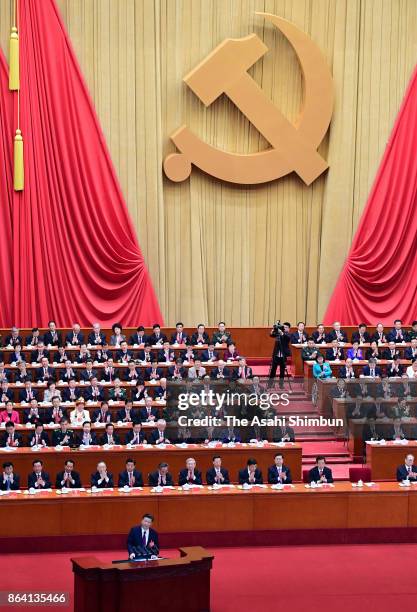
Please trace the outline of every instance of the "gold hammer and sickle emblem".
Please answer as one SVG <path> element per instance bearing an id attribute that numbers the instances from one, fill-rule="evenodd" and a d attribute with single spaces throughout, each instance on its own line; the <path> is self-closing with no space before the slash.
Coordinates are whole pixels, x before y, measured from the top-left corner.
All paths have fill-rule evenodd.
<path id="1" fill-rule="evenodd" d="M 268 149 L 252 154 L 236 154 L 221 150 L 204 142 L 185 126 L 181 127 L 170 136 L 179 152 L 168 155 L 164 161 L 164 170 L 167 177 L 176 182 L 184 181 L 190 176 L 193 164 L 205 172 L 221 180 L 241 184 L 257 184 L 274 180 L 295 171 L 307 186 L 327 169 L 328 164 L 317 151 L 329 127 L 333 108 L 333 87 L 332 76 L 322 52 L 309 37 L 290 22 L 271 14 L 257 13 L 274 24 L 284 35 L 292 46 L 298 58 L 304 78 L 304 102 L 298 119 L 294 125 L 278 110 L 246 71 L 267 52 L 268 48 L 255 33 L 240 39 L 227 39 L 217 47 L 195 68 L 184 78 L 185 82 L 207 107 L 224 92 L 272 146 Z"/>

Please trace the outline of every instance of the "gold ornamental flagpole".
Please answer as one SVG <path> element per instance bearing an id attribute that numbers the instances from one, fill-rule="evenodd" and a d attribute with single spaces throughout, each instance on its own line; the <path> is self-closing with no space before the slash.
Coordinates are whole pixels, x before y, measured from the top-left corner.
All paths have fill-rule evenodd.
<path id="1" fill-rule="evenodd" d="M 13 23 L 10 41 L 10 60 L 9 83 L 9 89 L 17 92 L 17 127 L 14 139 L 14 191 L 22 191 L 24 188 L 24 150 L 23 139 L 20 127 L 20 76 L 19 53 L 19 41 L 17 23 L 18 22 L 19 8 L 18 0 L 13 0 Z"/>
<path id="2" fill-rule="evenodd" d="M 19 56 L 19 38 L 17 26 L 17 0 L 13 0 L 12 23 L 9 45 L 9 88 L 11 91 L 15 91 L 19 90 L 20 86 Z"/>

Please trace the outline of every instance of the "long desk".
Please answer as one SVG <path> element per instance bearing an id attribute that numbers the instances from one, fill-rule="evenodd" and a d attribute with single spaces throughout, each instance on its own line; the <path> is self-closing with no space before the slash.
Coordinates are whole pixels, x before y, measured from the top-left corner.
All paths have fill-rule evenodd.
<path id="1" fill-rule="evenodd" d="M 142 513 L 149 512 L 155 517 L 155 524 L 160 533 L 278 530 L 304 530 L 403 527 L 417 527 L 417 487 L 408 489 L 400 487 L 397 483 L 378 483 L 373 487 L 354 488 L 350 483 L 337 482 L 333 488 L 307 489 L 302 483 L 279 490 L 257 487 L 247 491 L 237 487 L 217 490 L 206 487 L 187 491 L 177 490 L 164 490 L 162 494 L 152 493 L 150 489 L 125 493 L 117 490 L 97 493 L 77 492 L 61 495 L 45 492 L 34 495 L 12 494 L 0 497 L 0 538 L 108 534 L 126 534 Z"/>
<path id="2" fill-rule="evenodd" d="M 301 480 L 302 448 L 300 444 L 291 443 L 279 444 L 271 443 L 260 446 L 242 443 L 232 447 L 220 444 L 210 445 L 189 444 L 184 447 L 169 444 L 165 448 L 149 445 L 144 445 L 129 449 L 125 446 L 109 448 L 94 447 L 84 450 L 69 450 L 67 446 L 61 451 L 51 448 L 45 448 L 37 452 L 24 448 L 0 452 L 0 462 L 13 461 L 15 472 L 20 475 L 22 488 L 27 485 L 27 476 L 32 470 L 32 463 L 35 458 L 41 458 L 44 463 L 44 468 L 54 482 L 57 473 L 62 470 L 66 459 L 70 458 L 75 461 L 75 470 L 79 472 L 83 485 L 89 485 L 91 474 L 95 472 L 98 461 L 105 461 L 116 482 L 119 472 L 124 471 L 127 458 L 132 457 L 136 460 L 138 470 L 142 472 L 145 483 L 149 472 L 156 470 L 159 463 L 165 460 L 169 465 L 169 470 L 176 483 L 180 469 L 184 468 L 187 457 L 195 457 L 198 468 L 202 472 L 204 482 L 206 472 L 212 465 L 212 455 L 220 454 L 223 460 L 223 464 L 229 471 L 231 480 L 236 482 L 239 470 L 244 468 L 249 457 L 255 457 L 266 481 L 267 470 L 274 462 L 274 457 L 277 452 L 283 452 L 286 464 L 291 469 L 293 480 Z"/>

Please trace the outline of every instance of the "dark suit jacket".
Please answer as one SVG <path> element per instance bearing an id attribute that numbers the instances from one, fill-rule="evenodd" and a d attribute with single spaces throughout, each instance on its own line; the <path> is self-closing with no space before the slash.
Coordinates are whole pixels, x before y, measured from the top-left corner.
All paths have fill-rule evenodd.
<path id="1" fill-rule="evenodd" d="M 402 376 L 404 373 L 404 367 L 400 364 L 398 364 L 398 371 L 393 369 L 393 364 L 391 364 L 387 367 L 386 371 L 386 375 L 389 377 L 395 377 Z"/>
<path id="2" fill-rule="evenodd" d="M 44 441 L 46 445 L 47 446 L 51 445 L 50 444 L 49 438 L 47 433 L 44 431 L 42 431 L 41 436 L 41 443 Z M 31 446 L 32 446 L 32 441 L 34 444 L 34 442 L 36 435 L 34 431 L 29 437 L 28 441 L 28 445 Z"/>
<path id="3" fill-rule="evenodd" d="M 182 335 L 182 344 L 188 344 L 189 338 L 188 334 L 186 334 L 183 330 Z M 171 336 L 170 342 L 171 344 L 175 344 L 177 341 L 177 333 L 173 333 Z"/>
<path id="4" fill-rule="evenodd" d="M 239 367 L 236 367 L 232 369 L 232 380 L 238 380 L 239 378 Z M 253 369 L 248 366 L 245 366 L 246 378 L 246 379 L 251 378 L 253 377 L 252 370 Z"/>
<path id="5" fill-rule="evenodd" d="M 107 343 L 106 338 L 104 334 L 105 333 L 100 332 L 99 336 L 100 338 L 100 342 L 96 341 L 94 332 L 91 332 L 88 336 L 88 343 L 92 345 L 102 345 Z"/>
<path id="6" fill-rule="evenodd" d="M 63 391 L 62 395 L 63 401 L 71 401 L 70 393 L 70 389 L 69 388 L 65 388 Z M 74 391 L 75 399 L 78 399 L 81 395 L 81 393 L 80 388 L 75 388 Z"/>
<path id="7" fill-rule="evenodd" d="M 72 471 L 72 477 L 75 481 L 74 484 L 73 484 L 68 481 L 65 485 L 66 488 L 81 488 L 81 481 L 79 473 L 75 471 Z M 63 479 L 64 475 L 64 471 L 62 471 L 58 473 L 56 477 L 56 481 L 55 485 L 56 489 L 61 489 L 64 485 L 60 484 Z"/>
<path id="8" fill-rule="evenodd" d="M 126 444 L 131 443 L 132 443 L 133 440 L 135 435 L 133 431 L 134 430 L 129 430 L 125 438 Z M 141 430 L 139 434 L 139 438 L 140 442 L 138 443 L 143 443 L 143 442 L 146 438 L 146 437 L 143 431 Z"/>
<path id="9" fill-rule="evenodd" d="M 142 531 L 140 526 L 136 526 L 131 529 L 128 536 L 127 545 L 129 555 L 136 552 L 134 549 L 142 546 Z M 156 555 L 159 551 L 159 540 L 157 532 L 151 528 L 149 530 L 148 544 L 147 545 Z M 149 545 L 152 541 L 154 544 L 154 548 L 153 551 Z"/>
<path id="10" fill-rule="evenodd" d="M 106 432 L 100 439 L 100 444 L 103 445 L 108 444 L 108 436 Z M 120 444 L 120 438 L 118 434 L 114 433 L 113 436 L 113 444 Z"/>
<path id="11" fill-rule="evenodd" d="M 408 478 L 408 473 L 405 464 L 403 464 L 397 468 L 396 477 L 398 482 L 402 482 L 400 481 L 405 480 Z M 412 467 L 412 471 L 413 473 L 417 473 L 417 466 L 413 465 Z"/>
<path id="12" fill-rule="evenodd" d="M 87 401 L 90 400 L 98 402 L 100 402 L 104 400 L 104 391 L 103 389 L 99 387 L 99 391 L 98 395 L 93 395 L 93 391 L 91 386 L 90 386 L 85 389 L 84 396 Z"/>
<path id="13" fill-rule="evenodd" d="M 125 368 L 122 374 L 123 380 L 128 382 L 132 380 L 137 380 L 135 381 L 143 380 L 143 376 L 141 371 L 139 368 L 135 368 L 134 373 L 134 377 L 131 377 L 129 368 Z"/>
<path id="14" fill-rule="evenodd" d="M 127 470 L 124 470 L 119 474 L 118 485 L 120 488 L 125 486 L 129 486 L 129 478 Z M 143 480 L 142 473 L 134 468 L 133 474 L 134 478 L 134 481 L 133 486 L 138 487 L 143 487 Z"/>
<path id="15" fill-rule="evenodd" d="M 154 487 L 158 486 L 159 471 L 157 470 L 148 474 L 150 475 L 148 475 L 149 486 Z M 166 475 L 166 485 L 164 486 L 173 486 L 174 482 L 173 481 L 172 475 L 168 472 Z"/>
<path id="16" fill-rule="evenodd" d="M 337 336 L 335 330 L 333 330 L 326 334 L 326 339 L 328 343 L 331 343 L 335 338 L 336 340 Z M 340 330 L 340 332 L 342 336 L 342 342 L 348 342 L 348 338 L 346 333 L 344 330 Z"/>
<path id="17" fill-rule="evenodd" d="M 213 467 L 206 471 L 206 481 L 208 485 L 213 485 L 215 482 L 216 472 L 214 467 Z M 221 466 L 220 471 L 221 473 L 224 478 L 224 481 L 220 484 L 230 484 L 230 481 L 229 474 L 228 470 L 222 467 Z"/>
<path id="18" fill-rule="evenodd" d="M 401 336 L 398 340 L 397 337 L 397 331 L 393 327 L 388 334 L 387 337 L 387 341 L 392 341 L 399 342 L 406 341 L 407 339 L 407 333 L 405 329 L 401 329 Z"/>
<path id="19" fill-rule="evenodd" d="M 198 333 L 196 332 L 194 333 L 193 333 L 190 340 L 190 344 L 193 345 L 197 345 Z M 209 337 L 207 333 L 205 332 L 203 333 L 203 337 L 204 341 L 203 344 L 209 344 Z"/>
<path id="20" fill-rule="evenodd" d="M 209 356 L 209 352 L 206 348 L 205 350 L 201 352 L 201 356 L 200 357 L 203 362 L 208 361 L 212 358 L 215 362 L 216 361 L 219 359 L 219 355 L 217 351 L 215 349 L 213 352 L 213 357 L 211 357 Z"/>
<path id="21" fill-rule="evenodd" d="M 278 477 L 278 473 L 276 465 L 275 465 L 268 467 L 268 483 L 273 484 L 277 484 L 279 481 Z M 283 471 L 286 475 L 286 480 L 281 481 L 284 483 L 288 483 L 288 484 L 292 483 L 292 479 L 290 470 L 287 466 L 283 465 L 282 468 L 282 473 Z"/>
<path id="22" fill-rule="evenodd" d="M 1 437 L 0 447 L 6 447 L 7 441 L 9 437 L 9 435 L 5 430 Z M 14 440 L 18 440 L 18 447 L 22 447 L 22 435 L 16 431 L 14 433 Z"/>
<path id="23" fill-rule="evenodd" d="M 20 486 L 20 476 L 13 472 L 13 482 L 10 487 L 10 490 L 19 490 Z M 7 489 L 6 483 L 4 482 L 3 478 L 3 474 L 1 474 L 0 477 L 0 490 L 6 491 Z"/>
<path id="24" fill-rule="evenodd" d="M 97 445 L 97 438 L 95 433 L 94 432 L 90 432 L 91 440 L 90 445 Z M 79 435 L 76 438 L 76 445 L 79 446 L 82 444 L 83 438 L 83 432 L 81 431 Z"/>
<path id="25" fill-rule="evenodd" d="M 72 430 L 67 430 L 64 435 L 64 433 L 59 429 L 53 432 L 52 441 L 52 445 L 54 446 L 61 445 L 63 440 L 67 435 L 69 437 L 68 442 L 66 442 L 66 445 L 73 446 L 75 442 L 75 438 L 74 433 Z"/>
<path id="26" fill-rule="evenodd" d="M 337 357 L 335 357 L 334 353 L 333 348 L 329 348 L 326 352 L 326 360 L 334 361 Z M 340 347 L 336 350 L 339 354 L 339 359 L 342 360 L 345 358 L 344 355 L 344 351 Z"/>
<path id="27" fill-rule="evenodd" d="M 356 332 L 353 332 L 351 340 L 352 344 L 355 342 L 361 342 L 360 337 L 359 331 L 354 331 Z M 370 335 L 367 331 L 363 334 L 364 338 L 364 342 L 368 343 L 371 341 L 370 336 Z"/>
<path id="28" fill-rule="evenodd" d="M 180 367 L 179 370 L 180 375 L 182 379 L 188 378 L 187 377 L 187 372 L 186 368 L 182 367 Z M 168 378 L 173 378 L 175 370 L 175 366 L 172 366 L 168 368 Z"/>
<path id="29" fill-rule="evenodd" d="M 126 418 L 126 411 L 124 408 L 117 411 L 117 421 L 121 421 L 124 422 Z M 133 422 L 138 420 L 139 418 L 139 414 L 137 410 L 132 408 L 130 411 L 130 420 Z"/>
<path id="30" fill-rule="evenodd" d="M 80 380 L 89 381 L 91 381 L 91 378 L 97 377 L 97 371 L 93 369 L 88 371 L 86 369 L 82 369 L 80 375 Z"/>
<path id="31" fill-rule="evenodd" d="M 182 486 L 187 483 L 190 484 L 202 485 L 202 475 L 200 471 L 196 469 L 194 471 L 195 480 L 191 481 L 188 481 L 188 470 L 189 469 L 185 468 L 179 472 L 179 486 Z"/>
<path id="32" fill-rule="evenodd" d="M 314 466 L 309 472 L 309 483 L 313 482 L 314 481 L 316 482 L 320 480 L 319 470 L 317 466 Z M 333 482 L 333 478 L 331 469 L 326 466 L 325 466 L 323 470 L 323 474 L 326 478 L 327 482 L 331 483 Z"/>
<path id="33" fill-rule="evenodd" d="M 129 341 L 129 345 L 133 345 L 137 344 L 139 345 L 143 343 L 144 344 L 146 344 L 148 342 L 148 338 L 145 334 L 141 337 L 143 338 L 139 338 L 137 332 L 130 336 Z"/>
<path id="34" fill-rule="evenodd" d="M 158 340 L 153 332 L 149 337 L 149 344 L 154 345 L 155 345 L 158 343 L 162 345 L 163 343 L 167 341 L 167 336 L 163 333 L 161 332 L 159 337 Z"/>
<path id="35" fill-rule="evenodd" d="M 5 338 L 3 346 L 8 347 L 6 346 L 12 345 L 10 346 L 15 346 L 19 343 L 22 347 L 23 345 L 23 339 L 21 335 L 19 335 L 15 338 L 13 338 L 10 334 Z"/>
<path id="36" fill-rule="evenodd" d="M 292 333 L 290 336 L 290 340 L 292 344 L 302 344 L 307 342 L 308 337 L 306 332 L 304 331 L 302 335 L 302 338 L 300 342 L 300 336 L 298 332 Z"/>
<path id="37" fill-rule="evenodd" d="M 151 440 L 150 440 L 152 444 L 156 444 L 157 440 L 159 440 L 159 433 L 158 429 L 156 429 L 152 431 L 151 436 Z M 164 441 L 169 438 L 168 437 L 165 429 L 164 434 Z"/>
<path id="38" fill-rule="evenodd" d="M 342 366 L 339 371 L 339 378 L 347 378 L 347 371 L 346 366 Z M 354 378 L 356 378 L 356 375 L 354 370 Z M 349 378 L 351 378 L 353 377 L 349 376 Z"/>
<path id="39" fill-rule="evenodd" d="M 37 391 L 32 388 L 32 398 L 28 398 L 27 396 L 26 389 L 22 389 L 19 393 L 19 400 L 20 402 L 27 401 L 28 403 L 32 400 L 30 399 L 38 399 L 38 395 Z"/>
<path id="40" fill-rule="evenodd" d="M 288 434 L 289 436 L 289 441 L 294 443 L 295 439 L 295 433 L 293 428 L 289 426 L 287 426 L 284 428 L 278 426 L 274 429 L 273 440 L 275 442 L 280 442 L 285 435 Z"/>
<path id="41" fill-rule="evenodd" d="M 119 362 L 126 362 L 130 361 L 134 359 L 134 353 L 128 349 L 125 354 L 122 350 L 118 350 L 116 353 L 116 360 Z"/>
<path id="42" fill-rule="evenodd" d="M 362 372 L 364 376 L 370 376 L 370 368 L 367 364 L 363 369 L 363 372 Z M 382 375 L 382 371 L 380 367 L 376 366 L 375 369 L 375 377 L 381 377 Z"/>
<path id="43" fill-rule="evenodd" d="M 62 344 L 62 335 L 60 332 L 56 332 L 57 336 L 57 340 L 55 342 L 52 338 L 52 333 L 48 330 L 44 335 L 43 340 L 45 345 L 47 346 L 49 345 L 58 346 Z"/>
<path id="44" fill-rule="evenodd" d="M 217 367 L 212 369 L 211 374 L 211 378 L 214 380 L 227 380 L 231 378 L 231 372 L 229 368 L 225 367 L 223 369 L 223 374 L 224 378 L 217 378 L 219 373 L 219 368 Z"/>
<path id="45" fill-rule="evenodd" d="M 316 345 L 317 344 L 324 344 L 327 342 L 326 337 L 326 332 L 324 332 L 324 337 L 322 337 L 319 341 L 319 333 L 316 329 L 312 334 L 312 337 Z"/>
<path id="46" fill-rule="evenodd" d="M 46 376 L 44 373 L 44 369 L 40 368 L 36 370 L 36 380 L 39 381 L 44 380 L 48 380 L 50 379 L 55 380 L 55 372 L 53 368 L 48 366 Z"/>
<path id="47" fill-rule="evenodd" d="M 392 360 L 393 358 L 397 356 L 398 352 L 396 349 L 393 354 L 392 354 L 390 349 L 388 348 L 383 351 L 382 358 L 388 360 Z"/>
<path id="48" fill-rule="evenodd" d="M 107 472 L 107 476 L 110 480 L 107 482 L 103 481 L 100 485 L 98 482 L 100 478 L 101 478 L 99 473 L 95 471 L 95 473 L 91 475 L 91 486 L 94 486 L 98 488 L 113 488 L 114 484 L 113 483 L 113 475 L 109 472 Z"/>
<path id="49" fill-rule="evenodd" d="M 28 488 L 41 488 L 46 489 L 51 488 L 51 483 L 50 478 L 48 473 L 42 470 L 41 474 L 42 478 L 45 482 L 45 485 L 42 487 L 35 487 L 35 484 L 37 480 L 36 476 L 34 472 L 31 472 L 28 476 Z"/>
<path id="50" fill-rule="evenodd" d="M 249 475 L 248 470 L 249 469 L 245 468 L 239 471 L 239 484 L 249 483 Z M 255 473 L 255 484 L 263 484 L 263 479 L 261 470 L 258 468 L 256 468 Z"/>
<path id="51" fill-rule="evenodd" d="M 68 344 L 74 345 L 79 345 L 84 344 L 84 334 L 80 331 L 77 336 L 77 341 L 73 343 L 73 333 L 72 331 L 68 333 L 67 333 L 65 337 L 65 342 Z"/>
<path id="52" fill-rule="evenodd" d="M 31 363 L 41 361 L 39 360 L 43 357 L 49 358 L 49 351 L 46 349 L 43 350 L 41 357 L 39 357 L 39 351 L 40 350 L 36 349 L 31 352 L 30 359 Z"/>
<path id="53" fill-rule="evenodd" d="M 92 422 L 94 423 L 98 421 L 99 422 L 111 423 L 112 421 L 112 414 L 110 410 L 108 410 L 105 414 L 105 419 L 103 422 L 102 418 L 102 414 L 100 409 L 99 408 L 94 410 L 92 417 Z"/>
<path id="54" fill-rule="evenodd" d="M 148 417 L 146 408 L 141 408 L 139 413 L 139 417 L 141 422 L 146 422 Z M 159 418 L 158 417 L 158 410 L 155 408 L 151 408 L 151 414 L 155 416 L 155 419 Z"/>
<path id="55" fill-rule="evenodd" d="M 413 356 L 412 348 L 410 347 L 409 347 L 405 350 L 404 355 L 406 360 L 407 359 L 413 360 L 417 358 L 417 354 Z"/>
<path id="56" fill-rule="evenodd" d="M 151 380 L 152 368 L 150 367 L 151 368 L 146 368 L 145 373 L 145 380 Z M 163 369 L 158 367 L 156 369 L 157 379 L 159 379 L 163 377 Z"/>

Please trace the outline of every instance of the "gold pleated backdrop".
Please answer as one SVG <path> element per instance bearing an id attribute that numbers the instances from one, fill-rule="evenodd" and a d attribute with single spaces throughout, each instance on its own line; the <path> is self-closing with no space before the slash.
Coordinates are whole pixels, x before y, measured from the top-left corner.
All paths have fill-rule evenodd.
<path id="1" fill-rule="evenodd" d="M 170 325 L 180 318 L 188 325 L 201 321 L 212 324 L 223 318 L 231 325 L 267 325 L 276 317 L 315 324 L 324 311 L 346 255 L 417 57 L 417 0 L 57 0 L 94 101 L 165 317 Z M 206 141 L 221 148 L 242 153 L 264 149 L 268 144 L 224 96 L 207 109 L 182 83 L 182 77 L 226 37 L 240 37 L 255 32 L 264 40 L 270 51 L 251 69 L 251 74 L 278 107 L 292 120 L 297 116 L 302 98 L 301 74 L 295 55 L 283 36 L 254 14 L 256 10 L 284 16 L 310 35 L 324 53 L 334 75 L 335 109 L 330 132 L 319 149 L 329 159 L 330 171 L 307 188 L 294 174 L 264 186 L 242 187 L 220 183 L 194 169 L 189 181 L 175 185 L 162 176 L 162 158 L 173 149 L 168 135 L 184 122 Z M 10 0 L 0 0 L 0 41 L 6 51 L 10 20 Z"/>

